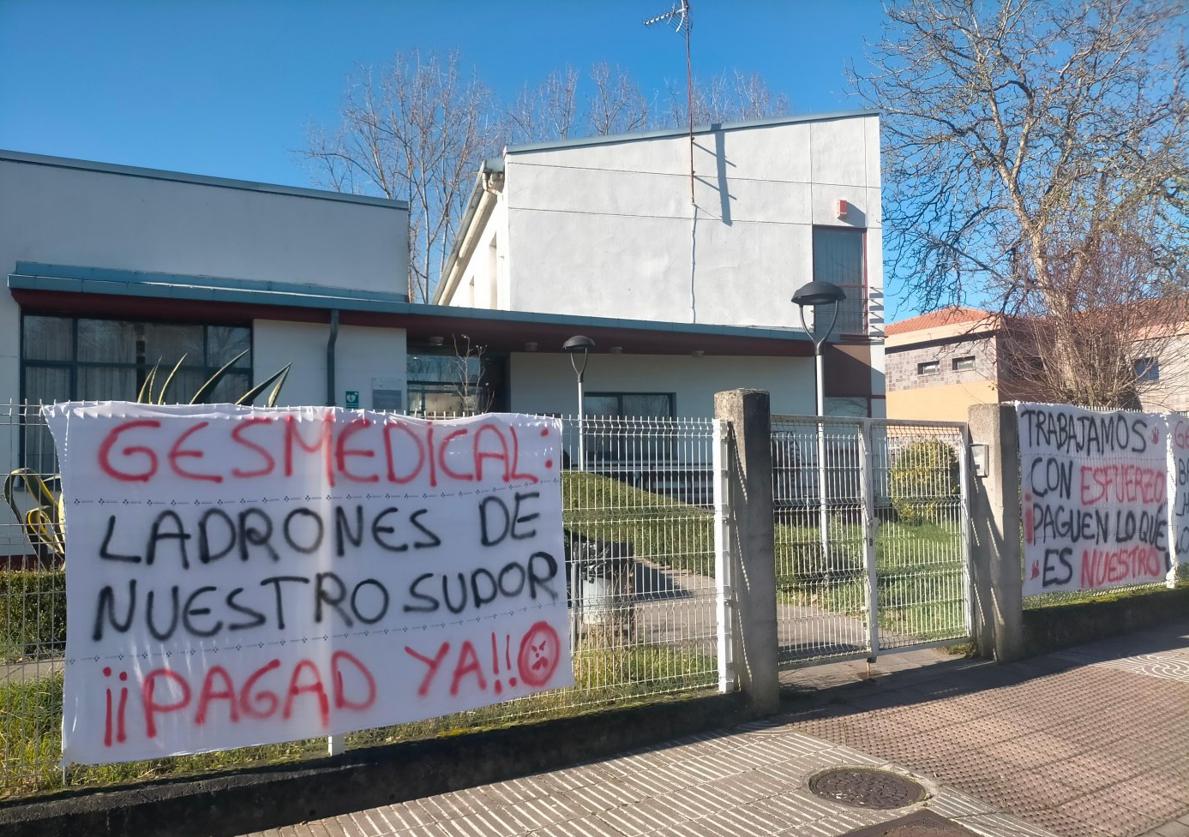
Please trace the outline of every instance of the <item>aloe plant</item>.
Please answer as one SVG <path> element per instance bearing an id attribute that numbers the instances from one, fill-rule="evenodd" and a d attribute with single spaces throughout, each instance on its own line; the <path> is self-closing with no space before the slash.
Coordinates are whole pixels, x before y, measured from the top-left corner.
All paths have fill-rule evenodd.
<path id="1" fill-rule="evenodd" d="M 39 559 L 62 558 L 65 554 L 63 530 L 64 509 L 60 488 L 61 480 L 60 475 L 40 475 L 27 468 L 18 468 L 9 473 L 3 484 L 3 498 L 25 530 L 26 535 Z M 16 497 L 17 489 L 22 489 L 33 501 L 33 505 L 24 511 L 19 508 Z"/>
<path id="2" fill-rule="evenodd" d="M 154 387 L 161 363 L 160 358 L 149 372 L 137 395 L 137 403 L 164 404 L 168 390 L 187 355 L 183 354 L 169 373 L 160 389 L 154 395 Z M 263 381 L 253 386 L 238 398 L 234 403 L 238 405 L 251 404 L 269 385 L 273 386 L 264 406 L 271 407 L 275 406 L 292 364 L 289 364 L 275 372 Z M 215 388 L 237 362 L 247 355 L 248 350 L 244 350 L 230 360 L 206 380 L 194 393 L 187 403 L 192 404 L 201 403 Z"/>
<path id="3" fill-rule="evenodd" d="M 61 478 L 59 474 L 43 475 L 26 468 L 18 468 L 9 473 L 3 484 L 3 498 L 21 524 L 38 558 L 44 561 L 50 559 L 65 560 L 64 522 L 65 511 L 61 492 Z M 136 402 L 146 404 L 165 404 L 170 387 L 186 358 L 183 354 L 169 372 L 158 390 L 155 386 L 161 364 L 160 359 L 149 372 L 137 395 Z M 290 369 L 290 363 L 247 390 L 234 403 L 238 405 L 250 404 L 271 386 L 264 406 L 272 407 L 276 405 Z M 188 404 L 200 403 L 210 395 L 235 364 L 247 354 L 247 349 L 233 358 L 208 378 L 192 395 Z M 33 504 L 22 511 L 16 497 L 21 489 Z"/>

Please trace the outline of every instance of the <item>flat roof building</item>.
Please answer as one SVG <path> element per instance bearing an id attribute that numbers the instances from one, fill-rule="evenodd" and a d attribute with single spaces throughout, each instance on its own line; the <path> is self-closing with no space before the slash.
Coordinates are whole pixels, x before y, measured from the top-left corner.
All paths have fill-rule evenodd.
<path id="1" fill-rule="evenodd" d="M 691 140 L 687 131 L 671 130 L 512 147 L 482 167 L 434 300 L 443 305 L 510 311 L 526 311 L 801 331 L 798 312 L 790 300 L 796 288 L 815 278 L 839 284 L 847 294 L 827 358 L 827 412 L 883 416 L 882 253 L 878 114 L 861 111 L 707 126 L 696 130 Z M 814 380 L 811 363 L 776 364 L 771 356 L 752 362 L 770 368 L 804 396 L 775 402 L 783 411 L 812 412 Z M 515 352 L 511 357 L 511 377 L 541 379 L 543 360 Z M 618 367 L 639 369 L 641 359 L 625 356 L 601 363 L 611 373 Z M 686 374 L 704 379 L 704 372 L 692 366 Z"/>
<path id="2" fill-rule="evenodd" d="M 408 207 L 400 201 L 0 151 L 0 264 L 10 291 L 0 299 L 0 397 L 28 401 L 133 397 L 153 364 L 186 358 L 176 384 L 179 395 L 235 355 L 247 351 L 216 396 L 223 398 L 292 363 L 282 402 L 423 410 L 467 407 L 456 397 L 458 369 L 483 377 L 486 407 L 535 412 L 574 411 L 572 372 L 559 347 L 578 331 L 597 341 L 588 384 L 588 410 L 710 416 L 714 390 L 742 386 L 770 389 L 777 412 L 810 413 L 815 403 L 811 347 L 789 297 L 813 277 L 834 280 L 849 292 L 827 362 L 827 411 L 860 415 L 883 413 L 878 117 L 864 112 L 711 126 L 694 135 L 694 199 L 690 202 L 689 135 L 661 132 L 513 148 L 483 168 L 433 306 L 408 302 Z M 482 351 L 459 364 L 463 344 Z"/>

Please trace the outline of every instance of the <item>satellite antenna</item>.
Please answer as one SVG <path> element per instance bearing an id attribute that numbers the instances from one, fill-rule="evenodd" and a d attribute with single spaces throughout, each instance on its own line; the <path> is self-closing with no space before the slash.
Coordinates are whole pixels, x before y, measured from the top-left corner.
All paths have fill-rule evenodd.
<path id="1" fill-rule="evenodd" d="M 690 191 L 691 203 L 696 205 L 694 189 L 694 126 L 693 85 L 691 51 L 691 31 L 692 25 L 690 9 L 690 0 L 678 0 L 669 11 L 646 19 L 642 22 L 646 27 L 661 23 L 673 23 L 676 33 L 685 33 L 685 51 L 687 78 L 687 100 L 690 170 Z"/>

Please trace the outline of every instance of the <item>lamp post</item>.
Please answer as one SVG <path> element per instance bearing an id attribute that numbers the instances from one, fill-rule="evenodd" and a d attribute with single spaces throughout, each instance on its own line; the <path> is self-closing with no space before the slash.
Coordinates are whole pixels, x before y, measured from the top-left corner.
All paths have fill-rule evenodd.
<path id="1" fill-rule="evenodd" d="M 845 294 L 839 286 L 824 281 L 813 281 L 798 289 L 791 299 L 798 307 L 802 326 L 813 342 L 815 355 L 816 411 L 819 418 L 825 418 L 824 394 L 824 367 L 822 347 L 836 325 L 840 302 L 845 300 Z M 825 428 L 824 422 L 818 423 L 817 443 L 819 508 L 819 521 L 823 560 L 828 556 L 828 533 Z M 830 305 L 832 310 L 830 325 L 823 333 L 816 335 L 806 326 L 805 307 Z"/>
<path id="2" fill-rule="evenodd" d="M 583 335 L 575 335 L 564 342 L 562 349 L 569 354 L 572 367 L 576 375 L 577 381 L 578 416 L 578 447 L 579 471 L 585 470 L 584 441 L 584 377 L 589 358 L 589 352 L 596 347 L 595 341 Z M 578 365 L 577 357 L 580 353 L 582 357 L 581 366 Z"/>

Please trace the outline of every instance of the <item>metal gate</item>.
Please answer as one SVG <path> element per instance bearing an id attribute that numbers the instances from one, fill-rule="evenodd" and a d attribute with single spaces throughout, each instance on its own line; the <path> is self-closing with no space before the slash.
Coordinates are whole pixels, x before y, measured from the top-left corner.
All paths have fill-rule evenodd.
<path id="1" fill-rule="evenodd" d="M 960 642 L 970 637 L 969 518 L 967 511 L 966 424 L 872 419 L 772 416 L 773 491 L 778 630 L 781 668 L 854 658 L 874 658 L 878 653 Z"/>

